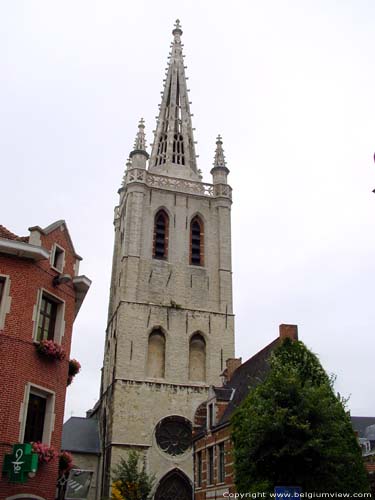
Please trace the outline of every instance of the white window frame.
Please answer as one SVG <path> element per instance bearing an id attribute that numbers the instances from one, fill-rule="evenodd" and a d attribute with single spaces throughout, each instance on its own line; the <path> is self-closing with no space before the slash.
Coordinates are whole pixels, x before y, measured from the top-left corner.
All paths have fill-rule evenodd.
<path id="1" fill-rule="evenodd" d="M 28 382 L 25 387 L 24 395 L 24 399 L 21 404 L 19 421 L 20 425 L 19 442 L 23 444 L 24 439 L 27 417 L 28 406 L 30 394 L 32 394 L 46 398 L 46 408 L 44 421 L 42 442 L 50 446 L 52 433 L 54 429 L 55 421 L 55 393 L 49 389 L 39 386 L 30 382 Z"/>
<path id="2" fill-rule="evenodd" d="M 56 270 L 57 272 L 62 273 L 64 269 L 65 265 L 65 249 L 56 243 L 55 242 L 51 250 L 51 255 L 50 262 L 52 269 Z M 60 251 L 59 261 L 59 265 L 54 265 L 55 258 L 56 254 L 56 250 Z"/>
<path id="3" fill-rule="evenodd" d="M 0 298 L 0 330 L 4 329 L 6 316 L 10 311 L 11 301 L 11 297 L 9 293 L 10 291 L 11 280 L 9 275 L 0 274 L 0 279 L 4 282 L 4 286 L 2 294 Z"/>
<path id="4" fill-rule="evenodd" d="M 216 414 L 215 401 L 212 401 L 207 404 L 207 429 L 210 429 L 216 425 Z M 212 420 L 210 417 L 210 408 L 212 408 Z"/>
<path id="5" fill-rule="evenodd" d="M 40 312 L 41 304 L 43 296 L 51 299 L 57 304 L 57 308 L 55 324 L 54 335 L 54 341 L 61 345 L 62 340 L 64 336 L 65 328 L 65 301 L 59 297 L 53 294 L 49 291 L 43 288 L 40 288 L 37 293 L 37 301 L 34 306 L 33 315 L 33 321 L 34 325 L 32 339 L 33 337 L 34 342 L 38 342 L 37 337 Z"/>

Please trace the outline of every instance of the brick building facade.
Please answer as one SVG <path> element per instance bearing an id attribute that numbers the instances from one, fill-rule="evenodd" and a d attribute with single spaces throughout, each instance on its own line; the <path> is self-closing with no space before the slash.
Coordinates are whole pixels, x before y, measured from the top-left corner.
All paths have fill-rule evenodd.
<path id="1" fill-rule="evenodd" d="M 251 389 L 264 379 L 269 369 L 269 359 L 272 352 L 284 338 L 298 339 L 297 325 L 279 325 L 279 337 L 241 365 L 241 359 L 228 359 L 226 368 L 223 373 L 223 387 L 210 386 L 207 402 L 202 403 L 195 414 L 193 442 L 194 464 L 194 500 L 218 499 L 236 491 L 235 486 L 233 459 L 233 449 L 231 438 L 230 418 L 235 409 L 240 405 Z"/>
<path id="2" fill-rule="evenodd" d="M 4 456 L 12 452 L 12 446 L 17 443 L 36 441 L 52 446 L 58 452 L 60 448 L 73 323 L 91 283 L 87 277 L 79 275 L 79 263 L 81 259 L 75 252 L 65 221 L 58 221 L 46 228 L 31 227 L 29 237 L 18 237 L 0 225 L 0 444 L 0 470 L 3 469 Z M 6 473 L 2 474 L 0 480 L 0 499 L 29 499 L 54 500 L 58 473 L 58 458 L 50 462 L 39 465 L 38 471 L 23 484 L 11 484 Z M 65 359 L 53 359 L 37 352 L 37 347 L 42 340 L 52 340 L 65 351 Z"/>

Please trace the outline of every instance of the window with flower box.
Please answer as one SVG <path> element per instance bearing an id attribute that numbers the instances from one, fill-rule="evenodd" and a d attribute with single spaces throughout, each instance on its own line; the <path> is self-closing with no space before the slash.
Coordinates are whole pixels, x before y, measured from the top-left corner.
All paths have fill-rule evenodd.
<path id="1" fill-rule="evenodd" d="M 64 318 L 65 304 L 61 299 L 42 289 L 38 293 L 38 299 L 35 307 L 34 330 L 34 334 L 33 338 L 37 342 L 44 340 L 52 340 L 60 344 L 63 336 L 64 336 L 65 324 Z"/>
<path id="2" fill-rule="evenodd" d="M 52 300 L 46 296 L 42 296 L 41 304 L 39 312 L 39 318 L 38 323 L 37 336 L 36 340 L 40 341 L 43 340 L 54 340 L 55 327 L 57 311 L 57 303 Z"/>
<path id="3" fill-rule="evenodd" d="M 21 442 L 42 442 L 49 445 L 54 425 L 55 416 L 54 412 L 55 402 L 55 393 L 45 388 L 28 383 L 25 388 L 24 399 L 21 406 L 21 412 L 22 418 L 19 438 Z"/>
<path id="4" fill-rule="evenodd" d="M 45 418 L 47 398 L 45 397 L 31 393 L 30 392 L 29 397 L 27 415 L 25 428 L 24 441 L 27 442 L 42 442 L 43 436 L 44 420 Z"/>

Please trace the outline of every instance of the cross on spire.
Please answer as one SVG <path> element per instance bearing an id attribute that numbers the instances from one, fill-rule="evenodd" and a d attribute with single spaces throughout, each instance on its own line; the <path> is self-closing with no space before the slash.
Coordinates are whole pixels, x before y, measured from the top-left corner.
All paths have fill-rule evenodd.
<path id="1" fill-rule="evenodd" d="M 182 31 L 180 22 L 177 18 L 172 33 L 174 38 L 172 43 L 162 97 L 151 155 L 150 165 L 150 169 L 164 165 L 164 164 L 185 167 L 189 167 L 196 175 L 197 171 L 196 158 L 190 109 L 190 105 L 186 80 L 181 40 Z"/>

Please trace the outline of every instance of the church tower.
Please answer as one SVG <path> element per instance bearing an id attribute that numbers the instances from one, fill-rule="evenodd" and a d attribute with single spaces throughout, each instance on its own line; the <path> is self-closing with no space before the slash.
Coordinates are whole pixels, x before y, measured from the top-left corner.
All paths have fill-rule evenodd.
<path id="1" fill-rule="evenodd" d="M 154 498 L 158 500 L 169 498 L 180 500 L 190 499 L 193 479 L 191 444 L 192 423 L 198 406 L 207 399 L 209 384 L 219 385 L 226 359 L 234 357 L 234 319 L 232 307 L 231 234 L 231 189 L 227 182 L 228 169 L 225 162 L 221 137 L 217 138 L 211 184 L 204 183 L 197 164 L 181 40 L 182 32 L 179 21 L 176 21 L 160 109 L 150 157 L 147 151 L 144 121 L 140 120 L 134 146 L 127 164 L 114 217 L 115 237 L 111 286 L 100 401 L 101 429 L 103 455 L 102 474 L 102 495 L 107 497 L 111 480 L 110 473 L 114 465 L 133 448 L 144 456 L 148 472 L 155 474 Z"/>

